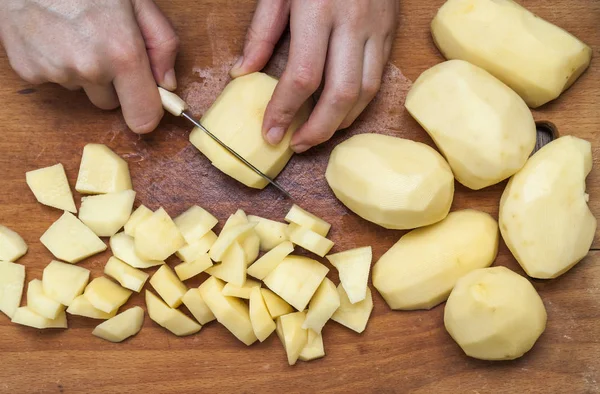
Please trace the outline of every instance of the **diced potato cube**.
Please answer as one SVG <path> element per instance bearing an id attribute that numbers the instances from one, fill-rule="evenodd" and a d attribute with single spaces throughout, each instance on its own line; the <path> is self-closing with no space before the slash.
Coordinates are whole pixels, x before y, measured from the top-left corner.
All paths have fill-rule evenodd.
<path id="1" fill-rule="evenodd" d="M 229 216 L 229 217 L 225 223 L 221 231 L 226 231 L 234 227 L 249 223 L 246 213 L 241 209 L 238 209 L 235 213 Z"/>
<path id="2" fill-rule="evenodd" d="M 207 252 L 194 260 L 189 262 L 184 262 L 178 265 L 174 268 L 177 275 L 181 281 L 189 279 L 198 275 L 214 265 Z"/>
<path id="3" fill-rule="evenodd" d="M 112 256 L 109 259 L 104 268 L 104 274 L 105 274 L 111 277 L 121 284 L 125 288 L 139 293 L 148 279 L 149 275 L 141 270 L 132 267 L 116 257 Z"/>
<path id="4" fill-rule="evenodd" d="M 175 308 L 182 304 L 182 298 L 188 290 L 185 284 L 180 281 L 171 268 L 167 265 L 162 265 L 150 279 L 150 283 L 170 308 Z"/>
<path id="5" fill-rule="evenodd" d="M 260 289 L 263 299 L 272 318 L 275 319 L 280 316 L 293 312 L 293 308 L 286 302 L 280 297 L 274 293 L 270 290 L 265 288 Z"/>
<path id="6" fill-rule="evenodd" d="M 334 244 L 332 241 L 305 227 L 300 226 L 294 223 L 291 223 L 288 228 L 289 237 L 291 242 L 321 257 L 323 257 L 333 248 Z"/>
<path id="7" fill-rule="evenodd" d="M 308 330 L 308 339 L 307 344 L 302 350 L 298 358 L 303 361 L 309 361 L 324 357 L 325 355 L 323 341 L 321 332 L 318 334 L 311 330 Z"/>
<path id="8" fill-rule="evenodd" d="M 248 215 L 248 221 L 252 223 L 257 223 L 257 225 L 254 229 L 260 240 L 260 250 L 265 251 L 269 251 L 271 250 L 283 242 L 288 240 L 287 229 L 287 224 L 256 216 Z"/>
<path id="9" fill-rule="evenodd" d="M 328 255 L 327 258 L 332 265 L 338 270 L 341 283 L 345 290 L 351 303 L 356 303 L 364 300 L 366 296 L 367 286 L 372 259 L 372 248 L 369 246 L 354 249 L 334 254 Z"/>
<path id="10" fill-rule="evenodd" d="M 43 272 L 42 282 L 44 294 L 48 297 L 64 305 L 69 306 L 76 297 L 82 294 L 89 280 L 90 271 L 85 268 L 57 261 L 53 261 L 46 266 Z"/>
<path id="11" fill-rule="evenodd" d="M 222 263 L 213 266 L 204 271 L 210 275 L 211 275 L 230 283 L 240 286 L 244 285 L 246 278 L 246 269 L 247 267 L 245 254 L 242 248 L 238 242 L 234 242 L 229 248 L 222 258 Z"/>
<path id="12" fill-rule="evenodd" d="M 45 205 L 73 213 L 77 212 L 72 193 L 67 179 L 63 165 L 59 163 L 55 165 L 27 172 L 26 179 L 27 184 L 35 196 L 38 202 Z"/>
<path id="13" fill-rule="evenodd" d="M 127 222 L 131 214 L 136 194 L 133 190 L 127 190 L 119 192 L 110 193 L 82 198 L 79 216 L 80 220 L 93 231 L 96 235 L 101 236 L 109 237 L 117 233 Z"/>
<path id="14" fill-rule="evenodd" d="M 132 293 L 131 291 L 123 288 L 106 277 L 98 277 L 91 281 L 84 291 L 84 297 L 86 297 L 94 307 L 106 313 L 110 313 L 116 310 L 126 303 Z"/>
<path id="15" fill-rule="evenodd" d="M 99 325 L 93 330 L 92 334 L 108 341 L 117 343 L 137 334 L 141 329 L 144 318 L 144 310 L 137 306 L 127 310 L 104 322 Z"/>
<path id="16" fill-rule="evenodd" d="M 198 288 L 190 288 L 183 297 L 182 300 L 183 303 L 196 319 L 199 323 L 203 325 L 207 323 L 216 319 L 216 318 L 204 300 Z"/>
<path id="17" fill-rule="evenodd" d="M 189 244 L 199 240 L 216 226 L 218 219 L 204 209 L 196 205 L 195 205 L 174 219 L 174 223 L 176 224 L 185 240 Z"/>
<path id="18" fill-rule="evenodd" d="M 122 232 L 120 232 L 111 237 L 109 243 L 114 256 L 133 267 L 143 269 L 165 264 L 163 260 L 150 260 L 140 257 L 135 251 L 134 238 Z"/>
<path id="19" fill-rule="evenodd" d="M 25 307 L 21 307 L 16 310 L 12 319 L 12 323 L 23 325 L 39 329 L 54 328 L 68 328 L 65 310 L 61 311 L 55 319 L 48 319 L 34 312 L 26 306 Z"/>
<path id="20" fill-rule="evenodd" d="M 13 262 L 21 257 L 26 253 L 28 249 L 27 245 L 23 239 L 19 234 L 12 230 L 7 227 L 0 225 L 0 261 L 6 261 Z"/>
<path id="21" fill-rule="evenodd" d="M 99 144 L 89 144 L 84 147 L 78 176 L 75 189 L 82 194 L 98 194 L 115 192 L 132 189 L 132 185 L 128 166 L 127 162 L 120 157 L 105 145 Z"/>
<path id="22" fill-rule="evenodd" d="M 222 261 L 224 255 L 231 246 L 233 244 L 238 241 L 251 232 L 256 225 L 256 223 L 247 223 L 222 230 L 219 236 L 210 249 L 210 256 L 213 261 L 218 262 Z"/>
<path id="23" fill-rule="evenodd" d="M 117 308 L 110 313 L 104 312 L 94 307 L 84 295 L 80 295 L 75 298 L 70 304 L 66 311 L 68 313 L 73 315 L 77 315 L 89 318 L 96 319 L 109 319 L 115 316 L 118 310 Z"/>
<path id="24" fill-rule="evenodd" d="M 289 365 L 294 365 L 308 341 L 308 331 L 302 328 L 302 324 L 305 319 L 305 312 L 296 312 L 277 317 L 276 331 L 279 338 L 285 348 Z"/>
<path id="25" fill-rule="evenodd" d="M 164 260 L 185 245 L 185 241 L 179 230 L 173 221 L 164 209 L 160 208 L 144 221 L 138 224 L 136 229 L 134 241 L 136 253 L 143 258 L 151 260 Z"/>
<path id="26" fill-rule="evenodd" d="M 309 304 L 308 310 L 306 315 L 306 319 L 303 323 L 302 327 L 320 334 L 326 323 L 340 306 L 340 298 L 335 285 L 329 278 L 324 278 L 319 287 L 313 296 Z"/>
<path id="27" fill-rule="evenodd" d="M 43 293 L 43 285 L 41 280 L 35 279 L 29 282 L 27 292 L 27 306 L 34 312 L 50 320 L 56 319 L 60 312 L 65 309 L 63 305 L 47 296 Z"/>
<path id="28" fill-rule="evenodd" d="M 270 273 L 290 254 L 294 251 L 294 247 L 292 243 L 288 241 L 285 241 L 268 252 L 250 266 L 247 271 L 248 274 L 260 280 L 262 280 Z"/>
<path id="29" fill-rule="evenodd" d="M 22 265 L 4 261 L 0 261 L 0 311 L 12 318 L 15 312 L 20 305 L 22 296 L 25 279 L 25 267 Z"/>
<path id="30" fill-rule="evenodd" d="M 208 252 L 217 239 L 217 235 L 213 231 L 209 231 L 208 233 L 199 240 L 192 243 L 188 244 L 181 248 L 176 252 L 177 257 L 178 257 L 185 262 L 191 262 L 195 260 L 202 255 L 208 253 Z"/>
<path id="31" fill-rule="evenodd" d="M 124 226 L 124 233 L 132 237 L 135 237 L 135 232 L 139 224 L 149 218 L 153 213 L 150 209 L 143 205 L 140 205 L 130 216 L 128 220 Z"/>
<path id="32" fill-rule="evenodd" d="M 164 328 L 170 331 L 177 336 L 187 336 L 198 332 L 203 327 L 177 309 L 171 308 L 167 305 L 158 297 L 146 289 L 146 302 L 148 314 L 150 318 Z"/>
<path id="33" fill-rule="evenodd" d="M 259 254 L 260 250 L 260 239 L 255 231 L 249 230 L 248 232 L 238 238 L 237 240 L 243 248 L 246 255 L 246 260 L 248 265 L 255 261 Z M 235 214 L 231 215 L 226 222 L 221 232 L 222 233 L 238 226 L 249 223 L 248 219 L 244 211 L 240 209 L 238 209 Z"/>
<path id="34" fill-rule="evenodd" d="M 299 226 L 307 228 L 312 231 L 322 236 L 322 237 L 326 237 L 331 227 L 331 225 L 318 217 L 310 213 L 298 206 L 299 205 L 294 204 L 286 216 L 285 219 L 287 222 L 296 224 Z"/>
<path id="35" fill-rule="evenodd" d="M 350 301 L 341 283 L 337 288 L 340 299 L 340 306 L 333 315 L 331 319 L 361 334 L 365 329 L 373 308 L 373 304 L 371 292 L 368 287 L 366 297 L 363 301 L 353 304 Z"/>
<path id="36" fill-rule="evenodd" d="M 261 343 L 270 336 L 272 332 L 276 330 L 276 325 L 269 313 L 269 312 L 264 301 L 259 287 L 252 287 L 250 294 L 249 310 L 250 318 L 254 332 Z"/>
<path id="37" fill-rule="evenodd" d="M 250 294 L 254 287 L 259 287 L 260 289 L 261 283 L 250 279 L 246 279 L 246 280 L 243 286 L 238 286 L 232 283 L 227 283 L 224 287 L 223 291 L 223 295 L 228 296 L 241 298 L 246 299 L 250 299 Z"/>
<path id="38" fill-rule="evenodd" d="M 45 247 L 58 259 L 71 263 L 76 263 L 84 259 L 107 249 L 106 244 L 90 229 L 73 215 L 66 211 L 58 220 L 51 225 L 45 233 L 41 236 L 40 240 Z"/>

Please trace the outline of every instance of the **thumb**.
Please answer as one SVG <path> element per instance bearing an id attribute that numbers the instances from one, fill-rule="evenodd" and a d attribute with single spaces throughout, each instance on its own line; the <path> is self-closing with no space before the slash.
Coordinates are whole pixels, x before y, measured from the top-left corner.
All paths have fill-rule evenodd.
<path id="1" fill-rule="evenodd" d="M 134 0 L 133 5 L 136 18 L 142 35 L 144 39 L 149 60 L 155 80 L 159 86 L 169 90 L 175 90 L 177 86 L 177 82 L 174 69 L 175 60 L 179 47 L 179 39 L 169 21 L 154 2 L 153 0 Z"/>
<path id="2" fill-rule="evenodd" d="M 259 0 L 250 26 L 247 33 L 243 53 L 230 71 L 230 75 L 234 78 L 260 70 L 265 66 L 272 54 L 276 44 L 286 27 L 288 22 L 290 11 L 290 0 Z"/>

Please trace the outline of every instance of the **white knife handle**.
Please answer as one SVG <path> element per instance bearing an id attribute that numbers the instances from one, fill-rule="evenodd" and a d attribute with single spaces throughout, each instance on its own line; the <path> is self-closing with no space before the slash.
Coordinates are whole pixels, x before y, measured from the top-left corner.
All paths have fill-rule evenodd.
<path id="1" fill-rule="evenodd" d="M 165 110 L 174 115 L 179 117 L 184 111 L 188 109 L 187 103 L 176 94 L 160 87 L 157 88 L 159 92 L 162 104 Z"/>

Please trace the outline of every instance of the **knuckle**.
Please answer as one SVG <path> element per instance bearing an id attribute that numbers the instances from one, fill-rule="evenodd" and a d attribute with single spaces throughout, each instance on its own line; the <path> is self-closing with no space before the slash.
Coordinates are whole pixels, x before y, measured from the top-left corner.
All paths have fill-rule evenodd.
<path id="1" fill-rule="evenodd" d="M 122 40 L 124 41 L 114 42 L 109 49 L 110 59 L 116 68 L 120 69 L 134 67 L 142 63 L 146 53 L 134 40 Z"/>
<path id="2" fill-rule="evenodd" d="M 380 90 L 381 84 L 381 79 L 377 78 L 373 78 L 375 79 L 369 79 L 363 82 L 362 91 L 363 91 L 365 96 L 369 98 L 369 100 L 370 100 L 375 97 L 375 96 L 378 92 Z"/>
<path id="3" fill-rule="evenodd" d="M 355 103 L 358 98 L 360 90 L 360 87 L 356 85 L 344 85 L 337 88 L 332 92 L 331 99 L 332 105 L 336 107 L 346 107 Z"/>
<path id="4" fill-rule="evenodd" d="M 154 49 L 160 49 L 161 51 L 173 53 L 178 51 L 180 48 L 181 43 L 179 37 L 175 34 L 173 34 L 162 40 L 157 44 L 154 47 Z"/>
<path id="5" fill-rule="evenodd" d="M 82 80 L 92 83 L 97 84 L 102 83 L 104 78 L 105 73 L 101 65 L 100 59 L 94 58 L 88 58 L 82 57 L 76 61 L 74 67 L 76 72 Z"/>
<path id="6" fill-rule="evenodd" d="M 290 79 L 292 87 L 297 91 L 305 93 L 312 93 L 317 90 L 319 86 L 321 81 L 321 77 L 314 71 L 310 67 L 300 66 L 291 71 Z"/>

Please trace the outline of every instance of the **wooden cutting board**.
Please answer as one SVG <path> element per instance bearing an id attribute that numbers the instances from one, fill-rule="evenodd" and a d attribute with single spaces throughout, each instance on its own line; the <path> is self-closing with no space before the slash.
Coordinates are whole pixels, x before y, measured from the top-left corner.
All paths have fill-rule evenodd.
<path id="1" fill-rule="evenodd" d="M 571 271 L 554 281 L 532 281 L 544 300 L 548 313 L 547 329 L 531 352 L 513 362 L 484 362 L 465 357 L 443 328 L 443 305 L 430 311 L 392 312 L 375 291 L 375 309 L 365 334 L 359 335 L 331 322 L 324 331 L 326 358 L 288 367 L 283 348 L 275 336 L 248 349 L 216 322 L 205 326 L 199 334 L 182 339 L 171 335 L 147 318 L 139 335 L 121 344 L 110 344 L 90 335 L 96 321 L 69 316 L 70 330 L 43 332 L 11 324 L 4 315 L 0 316 L 0 393 L 143 392 L 181 393 L 186 392 L 432 392 L 526 392 L 589 393 L 600 391 L 600 242 L 598 235 L 589 256 Z M 215 170 L 187 141 L 190 126 L 167 115 L 155 133 L 140 138 L 127 130 L 118 111 L 103 112 L 93 107 L 81 92 L 68 92 L 54 86 L 32 87 L 16 78 L 4 55 L 0 55 L 0 222 L 22 233 L 31 250 L 20 262 L 27 266 L 27 280 L 41 277 L 42 270 L 52 257 L 39 241 L 39 237 L 61 212 L 37 204 L 25 183 L 25 171 L 62 162 L 74 187 L 82 147 L 89 142 L 105 143 L 128 160 L 139 201 L 153 209 L 162 206 L 175 216 L 194 203 L 206 207 L 223 221 L 238 208 L 274 219 L 282 219 L 290 204 L 270 188 L 260 192 L 247 189 Z M 387 231 L 360 219 L 337 202 L 324 181 L 324 171 L 331 148 L 355 132 L 377 132 L 433 143 L 403 108 L 403 101 L 410 84 L 422 71 L 442 60 L 429 35 L 429 22 L 443 1 L 402 0 L 399 31 L 380 95 L 350 130 L 338 134 L 331 142 L 293 159 L 278 179 L 304 207 L 334 224 L 331 236 L 339 250 L 372 244 L 376 260 L 403 234 L 396 231 Z M 240 52 L 255 1 L 228 1 L 164 0 L 158 2 L 172 20 L 183 41 L 177 67 L 181 93 L 197 115 L 201 115 L 228 80 L 227 71 Z M 600 106 L 600 67 L 596 58 L 588 72 L 560 99 L 534 112 L 536 119 L 554 122 L 560 135 L 571 134 L 592 141 L 595 167 L 587 181 L 593 213 L 600 217 Z M 600 3 L 596 0 L 549 1 L 527 0 L 521 3 L 542 17 L 559 24 L 592 46 L 596 57 L 600 49 Z M 499 199 L 505 183 L 475 193 L 458 185 L 453 209 L 476 208 L 497 216 Z M 108 253 L 95 256 L 80 264 L 100 276 Z M 524 274 L 503 244 L 496 262 Z M 279 74 L 285 63 L 286 46 L 284 42 L 267 71 Z M 133 296 L 127 306 L 143 304 L 141 296 Z M 329 276 L 338 281 L 334 271 Z"/>

